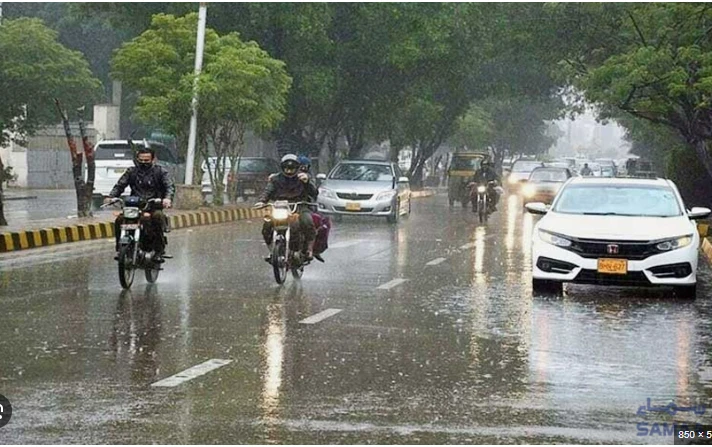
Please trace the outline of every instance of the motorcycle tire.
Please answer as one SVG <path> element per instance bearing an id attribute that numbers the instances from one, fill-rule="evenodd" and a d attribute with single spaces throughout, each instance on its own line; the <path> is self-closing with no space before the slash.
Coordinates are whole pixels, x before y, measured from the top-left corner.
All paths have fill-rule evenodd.
<path id="1" fill-rule="evenodd" d="M 130 264 L 133 258 L 133 251 L 135 248 L 134 244 L 121 246 L 118 258 L 118 271 L 120 283 L 123 289 L 129 289 L 133 282 L 135 274 L 135 270 L 134 266 Z"/>
<path id="2" fill-rule="evenodd" d="M 275 242 L 275 244 L 272 253 L 272 261 L 273 271 L 275 279 L 278 284 L 283 284 L 286 279 L 287 267 L 286 254 L 286 242 L 283 240 L 279 240 Z"/>

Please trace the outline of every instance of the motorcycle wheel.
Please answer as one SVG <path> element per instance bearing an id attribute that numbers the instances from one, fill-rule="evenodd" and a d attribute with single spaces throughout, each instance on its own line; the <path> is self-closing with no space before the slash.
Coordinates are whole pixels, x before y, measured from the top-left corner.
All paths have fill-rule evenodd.
<path id="1" fill-rule="evenodd" d="M 133 282 L 135 274 L 135 268 L 129 264 L 133 257 L 133 251 L 135 247 L 132 243 L 129 245 L 125 245 L 121 247 L 118 258 L 118 267 L 119 279 L 121 286 L 125 289 L 130 288 Z"/>
<path id="2" fill-rule="evenodd" d="M 486 220 L 486 213 L 487 215 L 486 206 L 486 201 L 484 200 L 478 200 L 478 212 L 479 222 L 483 224 Z"/>
<path id="3" fill-rule="evenodd" d="M 274 275 L 275 279 L 278 284 L 283 284 L 286 279 L 287 268 L 286 255 L 286 244 L 284 240 L 279 240 L 275 242 L 275 244 L 272 253 L 272 263 Z"/>
<path id="4" fill-rule="evenodd" d="M 158 264 L 151 263 L 151 265 L 144 270 L 145 274 L 146 281 L 152 284 L 156 282 L 158 278 L 160 272 L 160 268 Z"/>

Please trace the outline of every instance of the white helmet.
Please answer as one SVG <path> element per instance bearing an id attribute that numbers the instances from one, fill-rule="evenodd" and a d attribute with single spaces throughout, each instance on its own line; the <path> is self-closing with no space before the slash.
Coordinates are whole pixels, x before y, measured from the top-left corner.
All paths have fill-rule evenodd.
<path id="1" fill-rule="evenodd" d="M 282 157 L 280 164 L 281 169 L 283 174 L 288 177 L 293 177 L 297 174 L 300 164 L 298 158 L 295 154 L 287 154 Z"/>

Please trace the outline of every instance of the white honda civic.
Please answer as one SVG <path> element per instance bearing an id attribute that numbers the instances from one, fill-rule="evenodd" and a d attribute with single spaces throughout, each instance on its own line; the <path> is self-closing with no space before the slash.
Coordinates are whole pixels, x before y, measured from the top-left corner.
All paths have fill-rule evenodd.
<path id="1" fill-rule="evenodd" d="M 532 238 L 532 252 L 533 288 L 535 292 L 561 292 L 563 283 L 572 283 L 629 286 L 672 286 L 678 296 L 694 299 L 696 292 L 698 255 L 700 242 L 695 220 L 705 218 L 712 212 L 707 208 L 693 208 L 688 211 L 673 181 L 661 179 L 584 178 L 577 177 L 571 179 L 563 186 L 551 206 L 540 203 L 530 203 L 526 205 L 528 212 L 544 215 L 535 226 Z"/>

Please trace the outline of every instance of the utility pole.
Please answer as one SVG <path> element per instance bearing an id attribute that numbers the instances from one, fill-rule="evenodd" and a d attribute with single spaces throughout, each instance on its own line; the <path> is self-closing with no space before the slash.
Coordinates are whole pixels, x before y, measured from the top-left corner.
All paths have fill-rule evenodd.
<path id="1" fill-rule="evenodd" d="M 198 98 L 197 87 L 198 76 L 201 73 L 204 48 L 205 27 L 206 25 L 207 7 L 205 2 L 201 2 L 199 9 L 199 17 L 197 35 L 195 63 L 195 78 L 192 102 L 192 114 L 190 124 L 190 129 L 186 165 L 185 185 L 191 185 L 193 181 L 193 177 L 197 131 Z"/>

